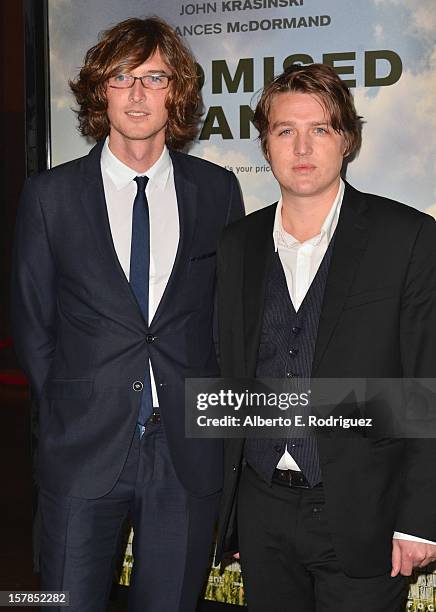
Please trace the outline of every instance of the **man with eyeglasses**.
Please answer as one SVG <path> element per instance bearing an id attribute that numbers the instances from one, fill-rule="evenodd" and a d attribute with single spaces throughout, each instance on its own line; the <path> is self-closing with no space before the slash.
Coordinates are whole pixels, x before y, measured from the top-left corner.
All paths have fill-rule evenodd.
<path id="1" fill-rule="evenodd" d="M 87 52 L 79 77 L 70 84 L 79 105 L 78 118 L 82 134 L 98 141 L 88 155 L 27 180 L 17 221 L 13 294 L 16 351 L 31 382 L 39 422 L 38 464 L 41 589 L 70 591 L 70 610 L 80 612 L 106 610 L 122 527 L 128 514 L 134 526 L 134 563 L 129 596 L 129 611 L 193 612 L 206 576 L 222 477 L 222 450 L 219 440 L 186 440 L 184 433 L 184 378 L 219 375 L 213 341 L 213 317 L 216 242 L 223 227 L 244 213 L 235 175 L 206 161 L 178 152 L 195 137 L 200 114 L 198 82 L 194 60 L 173 29 L 159 19 L 128 19 L 104 33 L 99 42 Z"/>

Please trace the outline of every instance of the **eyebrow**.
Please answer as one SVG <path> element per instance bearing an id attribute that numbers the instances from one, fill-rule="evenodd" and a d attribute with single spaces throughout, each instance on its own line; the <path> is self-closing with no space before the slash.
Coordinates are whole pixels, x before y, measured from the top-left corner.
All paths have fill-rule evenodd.
<path id="1" fill-rule="evenodd" d="M 143 75 L 140 76 L 157 75 L 166 76 L 170 76 L 170 73 L 167 72 L 163 70 L 157 69 L 149 69 L 151 70 L 147 70 Z M 128 74 L 132 76 L 131 71 L 125 70 L 127 71 L 121 72 L 124 74 Z"/>
<path id="2" fill-rule="evenodd" d="M 157 69 L 151 69 L 145 72 L 146 76 L 148 74 L 153 74 L 164 75 L 168 76 L 168 74 L 165 70 Z"/>
<path id="3" fill-rule="evenodd" d="M 272 124 L 271 129 L 274 129 L 279 127 L 292 126 L 296 125 L 297 124 L 293 121 L 279 121 L 281 122 L 276 122 Z M 313 121 L 308 124 L 313 127 L 320 126 L 331 126 L 330 122 L 323 120 L 319 120 L 321 121 Z"/>
<path id="4" fill-rule="evenodd" d="M 152 68 L 147 70 L 146 71 L 142 76 L 145 76 L 151 74 L 156 74 L 168 76 L 172 73 L 163 68 Z M 136 70 L 138 68 L 132 67 L 128 68 L 127 66 L 119 66 L 117 70 L 116 69 L 116 74 L 127 74 L 131 75 L 132 71 Z"/>

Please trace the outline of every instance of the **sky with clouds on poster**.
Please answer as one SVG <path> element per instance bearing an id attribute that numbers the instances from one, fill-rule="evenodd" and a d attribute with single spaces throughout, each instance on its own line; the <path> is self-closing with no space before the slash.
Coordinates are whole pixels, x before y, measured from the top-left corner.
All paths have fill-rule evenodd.
<path id="1" fill-rule="evenodd" d="M 354 186 L 364 191 L 375 192 L 412 205 L 436 216 L 436 14 L 433 0 L 328 0 L 284 0 L 275 3 L 288 5 L 275 8 L 254 8 L 268 3 L 268 0 L 197 2 L 190 0 L 74 0 L 49 0 L 52 165 L 86 154 L 92 144 L 79 136 L 76 128 L 75 105 L 66 82 L 78 73 L 86 50 L 97 41 L 97 33 L 128 17 L 158 15 L 187 33 L 195 25 L 197 34 L 184 36 L 206 74 L 203 95 L 205 107 L 221 106 L 234 138 L 225 140 L 218 133 L 196 143 L 189 152 L 234 169 L 242 188 L 248 212 L 273 202 L 278 196 L 277 186 L 271 174 L 265 171 L 266 163 L 260 151 L 253 126 L 248 139 L 239 139 L 239 114 L 241 105 L 253 105 L 263 84 L 263 63 L 265 57 L 275 57 L 275 74 L 281 72 L 283 60 L 291 54 L 304 53 L 321 62 L 327 53 L 353 53 L 355 58 L 338 62 L 337 66 L 352 66 L 352 74 L 343 77 L 357 80 L 353 91 L 358 112 L 364 117 L 363 144 L 359 157 L 348 166 L 347 178 Z M 214 60 L 225 60 L 232 77 L 241 58 L 254 58 L 254 91 L 242 92 L 242 85 L 236 93 L 212 94 L 211 67 Z M 365 53 L 378 50 L 393 50 L 403 62 L 401 78 L 392 86 L 366 87 Z M 286 20 L 328 15 L 328 26 L 260 30 L 259 22 L 266 28 L 276 19 L 276 26 Z M 390 72 L 389 62 L 382 60 L 377 63 L 377 76 L 383 77 Z M 251 21 L 251 31 L 228 32 L 237 22 L 242 30 Z M 222 33 L 204 34 L 206 24 Z"/>

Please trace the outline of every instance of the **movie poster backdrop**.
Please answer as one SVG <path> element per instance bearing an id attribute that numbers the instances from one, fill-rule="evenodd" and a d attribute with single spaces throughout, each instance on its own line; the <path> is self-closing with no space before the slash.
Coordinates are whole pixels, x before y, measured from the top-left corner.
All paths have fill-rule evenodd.
<path id="1" fill-rule="evenodd" d="M 66 82 L 77 74 L 87 49 L 95 44 L 97 33 L 128 17 L 158 15 L 173 25 L 192 50 L 198 63 L 205 109 L 201 131 L 190 152 L 234 171 L 241 185 L 247 212 L 252 212 L 277 200 L 278 190 L 268 164 L 262 156 L 251 121 L 255 104 L 262 86 L 291 63 L 323 62 L 332 66 L 353 90 L 358 113 L 364 117 L 363 144 L 359 157 L 348 167 L 347 178 L 356 188 L 390 197 L 436 216 L 436 37 L 436 14 L 433 0 L 358 0 L 220 0 L 209 2 L 178 0 L 49 0 L 51 162 L 53 166 L 87 153 L 93 144 L 78 134 L 73 100 Z M 243 586 L 239 565 L 235 561 L 222 574 L 214 565 L 211 570 L 205 598 L 244 606 Z M 408 610 L 433 612 L 435 604 L 436 574 L 429 571 L 415 575 L 409 594 Z M 128 585 L 132 562 L 130 537 L 120 582 Z"/>

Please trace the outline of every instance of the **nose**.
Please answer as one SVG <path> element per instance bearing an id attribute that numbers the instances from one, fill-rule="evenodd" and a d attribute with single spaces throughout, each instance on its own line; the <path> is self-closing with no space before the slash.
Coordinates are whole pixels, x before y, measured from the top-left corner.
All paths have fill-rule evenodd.
<path id="1" fill-rule="evenodd" d="M 309 155 L 312 151 L 312 145 L 310 135 L 304 132 L 297 132 L 296 136 L 294 140 L 294 153 L 299 156 Z"/>
<path id="2" fill-rule="evenodd" d="M 139 102 L 145 98 L 145 92 L 146 90 L 139 79 L 136 79 L 132 87 L 130 89 L 129 100 L 133 102 Z"/>

